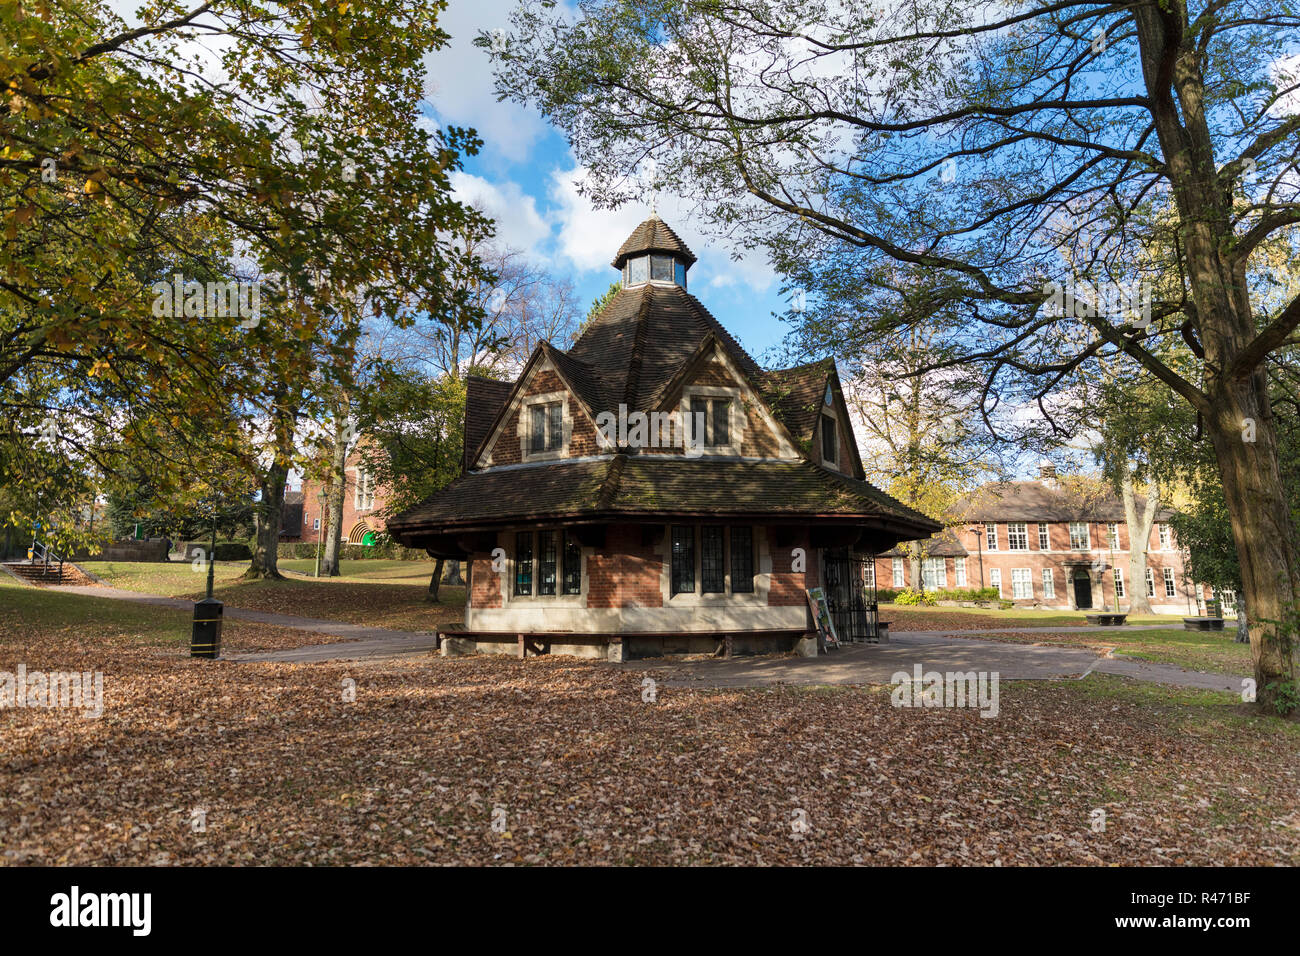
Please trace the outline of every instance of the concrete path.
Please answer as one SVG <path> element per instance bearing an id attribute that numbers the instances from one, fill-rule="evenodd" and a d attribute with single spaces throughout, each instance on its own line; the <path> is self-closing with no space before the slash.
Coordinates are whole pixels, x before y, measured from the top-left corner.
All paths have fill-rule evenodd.
<path id="1" fill-rule="evenodd" d="M 911 675 L 918 663 L 923 671 L 998 671 L 1001 680 L 1080 678 L 1095 671 L 1173 685 L 1240 692 L 1241 677 L 1185 670 L 1179 666 L 1110 658 L 1093 649 L 1018 644 L 962 638 L 951 632 L 898 632 L 888 644 L 850 644 L 817 658 L 735 658 L 672 663 L 650 660 L 631 662 L 624 666 L 665 671 L 667 686 L 707 688 L 789 685 L 888 684 L 898 671 Z"/>
<path id="2" fill-rule="evenodd" d="M 670 663 L 653 659 L 629 662 L 623 667 L 666 671 L 668 686 L 715 688 L 775 685 L 885 684 L 899 671 L 911 673 L 918 662 L 924 671 L 998 671 L 1001 680 L 1078 678 L 1093 671 L 1194 688 L 1240 692 L 1242 677 L 1186 670 L 1175 665 L 1105 657 L 1094 649 L 1020 644 L 972 638 L 989 633 L 1042 634 L 1157 630 L 1166 625 L 1132 625 L 1121 627 L 1040 627 L 958 631 L 905 631 L 893 633 L 889 645 L 848 645 L 820 658 L 733 658 Z M 223 655 L 223 659 L 251 662 L 307 662 L 388 658 L 428 653 L 436 649 L 433 632 L 411 632 L 226 606 L 224 617 L 293 628 L 347 639 L 345 643 L 321 644 L 270 652 Z M 50 590 L 190 611 L 194 603 L 184 599 L 157 596 L 103 586 L 59 586 Z"/>
<path id="3" fill-rule="evenodd" d="M 222 655 L 222 659 L 250 661 L 301 661 L 348 660 L 404 656 L 430 652 L 435 648 L 435 634 L 431 632 L 414 632 L 233 607 L 226 605 L 223 611 L 224 618 L 287 627 L 347 639 L 346 643 L 320 644 L 273 652 Z M 130 603 L 171 608 L 188 612 L 193 610 L 193 601 L 152 595 L 108 587 L 84 586 L 58 586 L 49 590 L 124 601 Z"/>

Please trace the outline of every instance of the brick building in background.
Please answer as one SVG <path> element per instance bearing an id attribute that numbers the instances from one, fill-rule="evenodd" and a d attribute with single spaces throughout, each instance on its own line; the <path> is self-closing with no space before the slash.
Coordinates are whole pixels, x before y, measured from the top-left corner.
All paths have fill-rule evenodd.
<path id="1" fill-rule="evenodd" d="M 1129 581 L 1130 536 L 1121 500 L 1113 495 L 1089 502 L 1059 485 L 1053 465 L 1043 465 L 1038 480 L 986 484 L 954 507 L 953 514 L 965 518 L 926 543 L 921 573 L 924 590 L 994 587 L 1019 606 L 1100 610 L 1127 609 L 1132 587 L 1143 587 L 1155 613 L 1196 614 L 1208 595 L 1185 576 L 1183 555 L 1167 522 L 1174 512 L 1166 508 L 1157 512 L 1148 543 L 1146 580 L 1138 582 Z M 900 588 L 912 584 L 910 560 L 895 549 L 876 561 L 877 580 L 880 588 Z"/>
<path id="2" fill-rule="evenodd" d="M 384 491 L 364 469 L 359 451 L 353 451 L 345 468 L 346 480 L 342 520 L 342 541 L 345 546 L 368 547 L 385 529 L 385 523 L 380 514 L 386 503 Z M 316 480 L 304 479 L 299 486 L 286 492 L 280 540 L 287 543 L 315 543 L 322 540 L 327 524 L 328 503 L 323 501 L 324 484 Z"/>

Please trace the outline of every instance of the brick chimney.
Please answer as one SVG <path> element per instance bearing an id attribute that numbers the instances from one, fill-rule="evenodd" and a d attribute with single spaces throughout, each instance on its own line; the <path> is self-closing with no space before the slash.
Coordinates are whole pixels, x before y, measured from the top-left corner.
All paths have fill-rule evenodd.
<path id="1" fill-rule="evenodd" d="M 1039 471 L 1040 481 L 1047 485 L 1055 487 L 1057 480 L 1057 474 L 1055 466 L 1050 462 L 1044 461 L 1039 464 Z"/>

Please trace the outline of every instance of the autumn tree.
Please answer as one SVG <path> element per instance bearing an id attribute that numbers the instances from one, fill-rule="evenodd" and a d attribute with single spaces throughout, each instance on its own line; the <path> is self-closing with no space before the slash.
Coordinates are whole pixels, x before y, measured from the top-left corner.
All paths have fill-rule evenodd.
<path id="1" fill-rule="evenodd" d="M 1300 597 L 1300 559 L 1279 468 L 1277 427 L 1267 385 L 1267 357 L 1291 340 L 1300 324 L 1300 299 L 1261 294 L 1258 251 L 1268 238 L 1300 221 L 1300 117 L 1290 105 L 1300 90 L 1282 55 L 1294 42 L 1300 15 L 1283 0 L 1089 2 L 922 2 L 883 9 L 860 0 L 829 5 L 819 0 L 719 4 L 710 0 L 583 0 L 572 18 L 546 0 L 524 0 L 508 40 L 493 47 L 501 93 L 535 105 L 568 136 L 588 174 L 584 187 L 599 204 L 612 205 L 637 196 L 630 172 L 650 158 L 666 188 L 694 199 L 706 223 L 750 247 L 763 248 L 815 305 L 832 300 L 849 333 L 886 333 L 945 314 L 940 365 L 981 368 L 991 396 L 1018 403 L 1042 402 L 1070 372 L 1098 356 L 1126 356 L 1166 384 L 1198 415 L 1217 462 L 1241 566 L 1243 592 L 1258 615 L 1251 626 L 1252 655 L 1262 705 L 1295 699 L 1294 644 L 1280 626 Z M 1174 211 L 1176 262 L 1132 271 L 1161 222 L 1143 207 L 1155 195 Z M 1157 342 L 1181 338 L 1198 360 L 1189 376 L 1159 360 Z M 1177 296 L 1136 305 L 1156 269 L 1176 275 Z M 909 309 L 879 309 L 898 300 L 906 289 Z"/>

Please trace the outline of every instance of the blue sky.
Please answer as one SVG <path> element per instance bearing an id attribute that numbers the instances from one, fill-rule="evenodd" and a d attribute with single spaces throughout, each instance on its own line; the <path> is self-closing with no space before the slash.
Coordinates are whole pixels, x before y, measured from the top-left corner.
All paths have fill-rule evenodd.
<path id="1" fill-rule="evenodd" d="M 619 276 L 608 263 L 628 233 L 651 213 L 651 201 L 613 211 L 597 211 L 578 193 L 574 184 L 583 176 L 564 138 L 536 112 L 508 103 L 496 103 L 488 54 L 471 43 L 478 31 L 506 28 L 514 0 L 452 0 L 440 24 L 452 37 L 449 47 L 427 59 L 427 96 L 438 124 L 475 127 L 485 144 L 480 154 L 467 160 L 464 171 L 453 180 L 459 197 L 477 202 L 498 221 L 498 238 L 526 252 L 556 276 L 571 278 L 584 302 L 591 301 Z M 787 328 L 775 315 L 787 307 L 779 295 L 780 281 L 760 254 L 751 253 L 739 262 L 731 258 L 732 249 L 707 238 L 676 196 L 660 193 L 656 210 L 700 258 L 689 275 L 689 289 L 758 360 L 781 342 Z"/>

